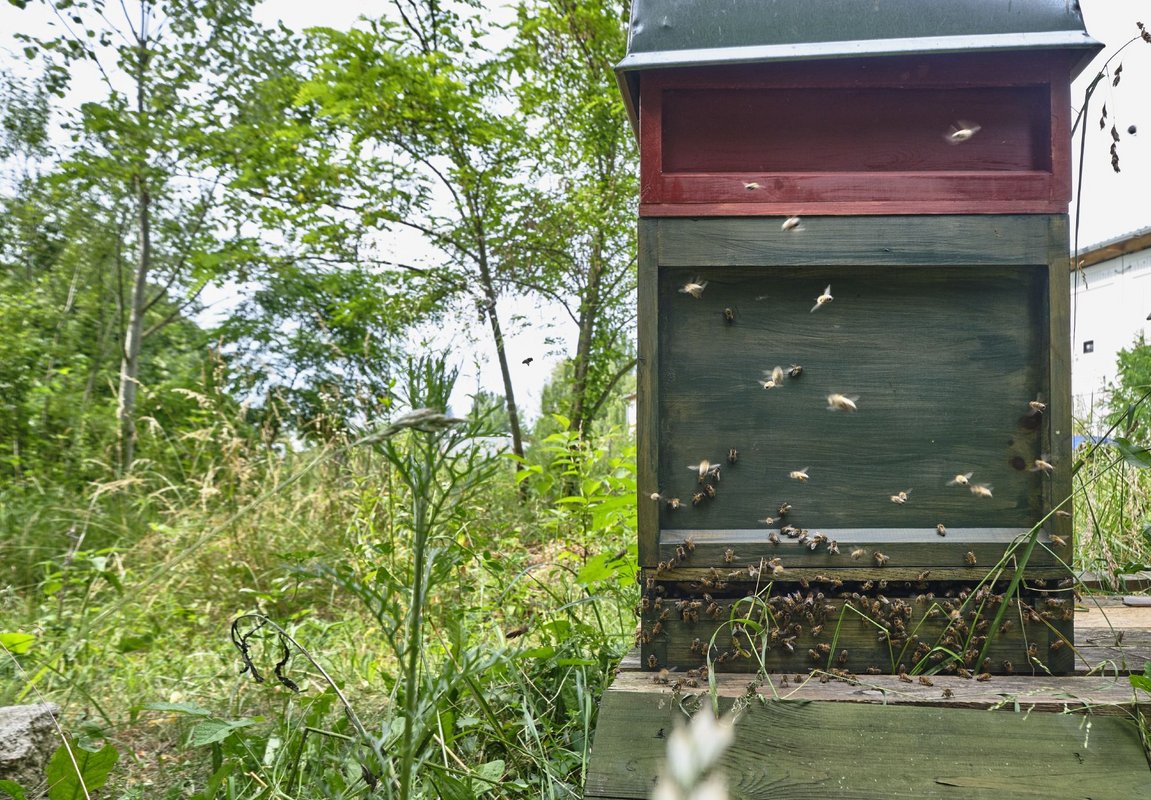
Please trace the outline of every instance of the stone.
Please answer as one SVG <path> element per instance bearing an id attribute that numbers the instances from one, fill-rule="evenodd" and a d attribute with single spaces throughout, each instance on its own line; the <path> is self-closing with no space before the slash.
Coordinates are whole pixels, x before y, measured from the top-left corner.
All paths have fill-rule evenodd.
<path id="1" fill-rule="evenodd" d="M 0 779 L 12 780 L 30 792 L 44 782 L 44 773 L 49 759 L 60 743 L 54 720 L 60 710 L 56 704 L 42 704 L 0 707 Z"/>

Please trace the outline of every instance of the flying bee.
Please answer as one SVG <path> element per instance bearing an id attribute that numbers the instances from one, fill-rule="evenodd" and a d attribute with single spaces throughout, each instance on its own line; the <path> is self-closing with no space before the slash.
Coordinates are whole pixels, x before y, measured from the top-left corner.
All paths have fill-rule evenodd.
<path id="1" fill-rule="evenodd" d="M 840 554 L 840 550 L 838 544 L 836 540 L 830 540 L 827 544 L 827 550 L 829 554 L 838 555 Z"/>
<path id="2" fill-rule="evenodd" d="M 697 472 L 699 482 L 703 483 L 706 478 L 713 475 L 718 481 L 720 470 L 720 464 L 712 464 L 709 460 L 705 459 L 700 461 L 697 465 L 688 465 L 688 469 Z"/>
<path id="3" fill-rule="evenodd" d="M 859 548 L 852 551 L 850 555 L 853 560 L 857 560 L 867 555 L 868 551 L 864 548 Z"/>
<path id="4" fill-rule="evenodd" d="M 1069 518 L 1073 515 L 1070 512 L 1060 509 L 1055 512 L 1055 516 Z"/>
<path id="5" fill-rule="evenodd" d="M 974 472 L 967 472 L 969 473 L 955 475 L 952 479 L 947 482 L 947 486 L 961 486 L 966 487 L 970 485 L 970 479 Z"/>
<path id="6" fill-rule="evenodd" d="M 692 506 L 700 506 L 706 498 L 706 494 L 702 491 L 697 491 L 692 494 Z"/>
<path id="7" fill-rule="evenodd" d="M 733 447 L 729 449 L 727 457 L 728 462 L 733 465 L 737 463 L 739 454 L 736 448 Z"/>
<path id="8" fill-rule="evenodd" d="M 727 548 L 724 553 L 724 563 L 732 563 L 736 558 L 734 550 L 731 548 Z"/>
<path id="9" fill-rule="evenodd" d="M 756 520 L 762 524 L 770 526 L 774 524 L 777 520 L 777 518 L 768 516 L 762 519 Z"/>
<path id="10" fill-rule="evenodd" d="M 777 510 L 780 517 L 786 516 L 792 509 L 791 504 L 785 502 L 781 503 Z"/>
<path id="11" fill-rule="evenodd" d="M 735 323 L 736 315 L 734 309 L 730 307 L 725 307 L 722 312 L 723 321 L 729 325 Z"/>
<path id="12" fill-rule="evenodd" d="M 901 491 L 894 495 L 890 496 L 891 503 L 902 505 L 907 503 L 909 499 L 909 494 L 913 490 L 909 489 L 905 491 Z"/>
<path id="13" fill-rule="evenodd" d="M 786 231 L 798 229 L 801 223 L 801 218 L 798 216 L 791 216 L 784 220 L 781 226 L 781 230 Z"/>
<path id="14" fill-rule="evenodd" d="M 1067 541 L 1062 537 L 1053 534 L 1049 534 L 1050 541 L 1059 547 L 1063 548 L 1067 547 Z"/>
<path id="15" fill-rule="evenodd" d="M 779 545 L 781 540 L 779 535 L 777 531 L 772 531 L 769 533 L 768 540 L 772 545 Z"/>
<path id="16" fill-rule="evenodd" d="M 1029 467 L 1029 471 L 1036 472 L 1043 472 L 1049 476 L 1055 467 L 1047 460 L 1051 456 L 1042 455 L 1034 460 L 1031 467 Z"/>
<path id="17" fill-rule="evenodd" d="M 751 191 L 757 190 L 761 188 L 761 185 L 757 182 L 751 181 L 753 182 L 743 182 L 743 185 L 746 190 Z"/>
<path id="18" fill-rule="evenodd" d="M 943 523 L 939 523 L 936 527 L 937 536 L 938 535 L 941 537 L 945 537 L 947 533 L 947 529 Z"/>
<path id="19" fill-rule="evenodd" d="M 694 537 L 689 535 L 686 539 L 684 543 L 688 552 L 694 552 L 695 548 L 695 542 Z"/>
<path id="20" fill-rule="evenodd" d="M 764 374 L 770 376 L 759 381 L 760 385 L 766 390 L 776 388 L 782 385 L 784 376 L 782 368 L 777 366 L 770 371 L 764 370 Z"/>
<path id="21" fill-rule="evenodd" d="M 1028 402 L 1029 414 L 1041 414 L 1045 412 L 1047 407 L 1048 406 L 1038 398 Z"/>
<path id="22" fill-rule="evenodd" d="M 837 393 L 827 394 L 827 408 L 831 411 L 844 411 L 853 412 L 857 411 L 858 396 L 848 396 Z"/>
<path id="23" fill-rule="evenodd" d="M 992 498 L 993 496 L 992 491 L 993 487 L 985 484 L 972 484 L 969 488 L 970 492 L 977 497 Z"/>
<path id="24" fill-rule="evenodd" d="M 693 280 L 688 282 L 678 290 L 681 293 L 687 294 L 694 298 L 699 299 L 708 283 L 707 281 L 701 281 L 698 277 Z"/>
<path id="25" fill-rule="evenodd" d="M 889 561 L 889 557 L 886 555 L 878 551 L 874 551 L 873 558 L 877 566 L 881 567 L 886 566 Z"/>
<path id="26" fill-rule="evenodd" d="M 809 478 L 808 471 L 811 467 L 805 467 L 801 469 L 789 472 L 789 478 L 795 480 L 802 482 L 807 482 Z"/>
<path id="27" fill-rule="evenodd" d="M 683 504 L 679 497 L 676 497 L 666 499 L 666 506 L 671 510 L 677 510 L 682 508 Z"/>
<path id="28" fill-rule="evenodd" d="M 950 126 L 946 134 L 944 134 L 944 140 L 951 145 L 957 145 L 968 141 L 973 137 L 981 130 L 981 126 L 976 123 L 960 120 Z"/>
<path id="29" fill-rule="evenodd" d="M 651 501 L 658 502 L 664 499 L 662 495 L 658 492 L 654 492 L 649 495 L 649 498 Z"/>
<path id="30" fill-rule="evenodd" d="M 831 294 L 831 287 L 830 283 L 821 294 L 816 299 L 814 304 L 809 313 L 811 313 L 829 303 L 833 300 L 833 296 Z"/>
<path id="31" fill-rule="evenodd" d="M 973 551 L 968 551 L 965 556 L 964 559 L 966 563 L 971 566 L 975 566 L 977 563 L 977 557 Z"/>

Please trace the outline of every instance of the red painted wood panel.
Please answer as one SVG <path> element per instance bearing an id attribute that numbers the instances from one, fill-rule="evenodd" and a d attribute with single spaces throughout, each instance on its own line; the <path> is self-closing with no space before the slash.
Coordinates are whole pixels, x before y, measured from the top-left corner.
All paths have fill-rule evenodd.
<path id="1" fill-rule="evenodd" d="M 1068 55 L 1054 51 L 1043 54 L 976 54 L 847 60 L 654 71 L 642 77 L 640 106 L 641 214 L 645 216 L 806 213 L 1063 213 L 1070 198 Z M 981 127 L 970 140 L 954 145 L 945 140 L 951 126 L 963 120 Z"/>

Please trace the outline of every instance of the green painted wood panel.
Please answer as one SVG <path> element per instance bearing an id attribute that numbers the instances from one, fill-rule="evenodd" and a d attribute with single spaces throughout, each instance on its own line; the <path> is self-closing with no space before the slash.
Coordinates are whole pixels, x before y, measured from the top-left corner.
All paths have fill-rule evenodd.
<path id="1" fill-rule="evenodd" d="M 751 528 L 783 502 L 792 504 L 791 524 L 807 528 L 902 528 L 1031 526 L 1040 516 L 1046 475 L 1028 469 L 1043 452 L 1042 415 L 1029 414 L 1028 401 L 1050 394 L 1047 353 L 1047 266 L 1019 267 L 876 267 L 775 268 L 723 267 L 660 270 L 658 353 L 658 490 L 687 500 L 700 487 L 689 466 L 704 459 L 723 465 L 715 499 L 677 512 L 661 507 L 661 526 L 698 529 Z M 759 384 L 766 369 L 802 364 L 804 374 L 768 391 Z M 965 488 L 945 485 L 955 474 L 968 472 L 994 489 L 992 498 L 975 497 Z M 858 397 L 856 413 L 827 411 L 831 392 Z M 698 300 L 679 290 L 696 278 L 708 284 Z M 809 310 L 828 283 L 835 300 L 814 312 Z M 894 505 L 890 496 L 911 489 L 906 505 Z M 789 479 L 789 472 L 807 467 L 808 481 Z M 730 447 L 739 450 L 736 465 L 724 463 Z M 735 322 L 724 321 L 724 308 L 734 309 Z"/>
<path id="2" fill-rule="evenodd" d="M 736 723 L 734 744 L 720 759 L 732 800 L 755 800 L 770 798 L 868 800 L 899 798 L 952 798 L 1000 800 L 1089 797 L 1093 800 L 1122 800 L 1151 796 L 1151 775 L 1135 723 L 1126 718 L 959 709 L 942 707 L 880 706 L 841 703 L 775 701 L 747 706 Z M 586 798 L 647 798 L 666 758 L 667 738 L 695 702 L 676 703 L 660 693 L 608 692 L 602 704 L 585 791 Z M 730 709 L 733 701 L 722 697 L 721 709 Z"/>

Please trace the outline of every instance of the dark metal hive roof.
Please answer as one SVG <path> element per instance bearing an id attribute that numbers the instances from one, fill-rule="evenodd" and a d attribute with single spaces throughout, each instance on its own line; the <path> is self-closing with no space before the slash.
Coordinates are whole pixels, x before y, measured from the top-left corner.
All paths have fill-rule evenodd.
<path id="1" fill-rule="evenodd" d="M 632 108 L 639 88 L 635 73 L 658 68 L 910 54 L 1053 49 L 1083 51 L 1072 73 L 1077 74 L 1103 45 L 1087 35 L 1078 3 L 1073 0 L 633 0 L 627 54 L 615 69 Z"/>

